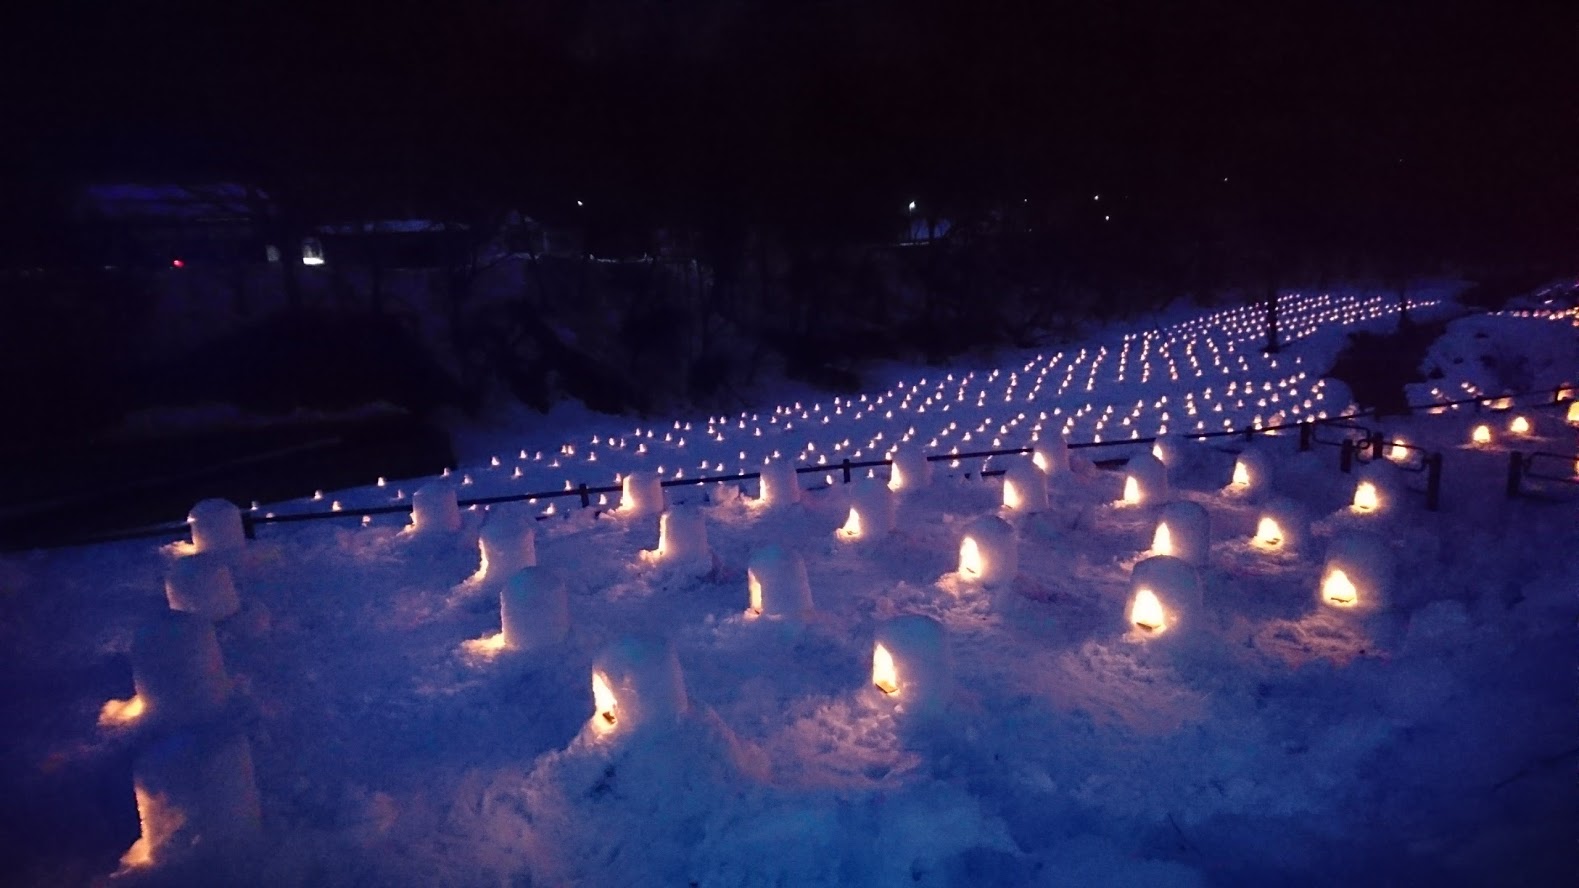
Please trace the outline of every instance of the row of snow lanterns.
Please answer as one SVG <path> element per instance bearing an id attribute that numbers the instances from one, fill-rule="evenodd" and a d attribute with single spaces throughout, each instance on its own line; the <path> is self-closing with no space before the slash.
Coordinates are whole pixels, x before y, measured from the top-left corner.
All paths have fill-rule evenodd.
<path id="1" fill-rule="evenodd" d="M 951 374 L 946 379 L 936 382 L 936 391 L 929 395 L 921 395 L 921 390 L 928 382 L 924 380 L 903 393 L 904 383 L 873 400 L 862 397 L 858 409 L 853 401 L 842 406 L 836 398 L 832 414 L 840 414 L 846 406 L 853 408 L 852 420 L 858 420 L 874 414 L 888 400 L 903 400 L 897 407 L 902 410 L 910 409 L 912 399 L 919 397 L 924 398 L 924 403 L 914 409 L 924 414 L 927 405 L 936 404 L 946 412 L 950 402 L 962 402 L 966 400 L 968 387 L 976 375 L 973 371 L 958 378 Z M 1237 409 L 1253 406 L 1271 409 L 1282 394 L 1289 397 L 1288 409 L 1297 416 L 1304 411 L 1315 411 L 1317 415 L 1324 416 L 1327 411 L 1319 409 L 1316 402 L 1323 400 L 1320 383 L 1314 384 L 1301 402 L 1295 402 L 1299 390 L 1290 387 L 1306 379 L 1306 372 L 1300 371 L 1278 378 L 1275 390 L 1269 381 L 1256 385 L 1252 380 L 1244 379 L 1245 389 L 1236 396 L 1231 383 L 1227 396 L 1234 401 L 1233 406 Z M 1122 416 L 1114 412 L 1117 405 L 1109 405 L 1097 415 L 1092 404 L 1065 416 L 1064 434 L 1072 433 L 1076 420 L 1088 414 L 1095 418 L 1094 434 L 1100 439 L 1107 419 L 1117 420 L 1121 425 L 1130 426 L 1131 437 L 1139 437 L 1139 427 L 1133 423 L 1140 419 L 1142 402 Z M 822 414 L 822 424 L 828 424 L 830 414 L 823 411 L 821 404 L 807 406 L 797 403 L 793 407 L 783 406 L 775 410 L 770 418 L 770 425 L 777 425 L 781 433 L 793 428 L 792 416 L 809 421 L 813 414 Z M 725 439 L 721 426 L 736 423 L 723 417 L 709 420 L 706 438 L 720 443 Z M 1064 355 L 1060 353 L 1050 361 L 1046 362 L 1026 400 L 1034 400 L 1042 386 L 1043 377 Z M 1070 383 L 1078 365 L 1087 358 L 1087 351 L 1083 349 L 1071 364 L 1064 384 L 1059 387 L 1058 394 L 1062 395 Z M 832 451 L 844 450 L 859 459 L 863 448 L 854 447 L 851 441 L 847 439 L 831 446 Z M 1096 369 L 1108 351 L 1102 346 L 1094 355 L 1088 389 L 1095 384 Z M 1198 415 L 1193 403 L 1192 393 L 1185 393 L 1184 412 L 1193 417 Z M 1017 382 L 1016 373 L 1009 375 L 1009 389 L 1003 400 L 1011 400 Z M 626 446 L 625 438 L 611 438 L 606 441 L 609 448 L 622 449 Z M 1161 331 L 1152 331 L 1142 335 L 1143 353 L 1151 339 L 1161 335 Z M 801 460 L 808 459 L 810 451 L 816 448 L 815 442 L 807 442 L 803 451 L 796 457 Z M 988 394 L 983 387 L 975 396 L 977 408 L 985 405 Z M 684 437 L 674 444 L 673 433 L 666 433 L 663 438 L 679 449 L 685 446 Z M 1018 424 L 1018 419 L 1003 424 L 998 435 L 1008 434 L 1010 429 Z M 956 427 L 957 422 L 951 422 L 933 440 L 941 439 Z M 655 430 L 636 431 L 636 437 L 652 440 Z M 561 456 L 574 456 L 576 451 L 572 445 L 566 445 L 561 448 Z M 690 423 L 675 423 L 676 432 L 690 432 L 692 427 Z M 881 438 L 880 434 L 867 442 L 867 449 L 875 449 Z M 916 436 L 916 430 L 912 428 L 904 434 L 901 444 Z M 1206 430 L 1206 421 L 1200 418 L 1195 424 L 1197 432 Z M 975 429 L 976 434 L 988 432 L 989 421 Z M 746 429 L 746 415 L 742 414 L 737 423 L 741 430 Z M 1212 409 L 1217 412 L 1223 412 L 1223 402 L 1220 398 Z M 1159 429 L 1165 432 L 1169 418 L 1164 414 Z M 1163 350 L 1180 335 L 1175 333 L 1164 343 Z M 646 444 L 637 446 L 636 452 L 641 455 L 647 452 Z M 760 438 L 764 427 L 758 426 L 753 432 L 753 436 Z M 588 461 L 596 461 L 596 451 L 587 451 Z M 1328 297 L 1319 297 L 1313 304 L 1325 305 Z M 1126 355 L 1130 343 L 1135 337 L 1126 337 L 1124 351 Z M 958 385 L 958 392 L 945 391 L 951 383 Z M 1038 361 L 1033 361 L 1024 367 L 1028 374 Z M 989 382 L 998 378 L 999 373 L 995 372 L 986 377 Z M 1145 376 L 1152 372 L 1149 362 L 1142 371 Z M 1232 427 L 1233 419 L 1224 417 L 1225 427 Z M 1249 405 L 1245 400 L 1246 396 L 1260 399 Z M 1269 421 L 1276 424 L 1284 414 L 1280 413 Z M 1182 331 L 1190 326 L 1186 324 L 1169 329 Z M 1204 395 L 1203 401 L 1211 400 L 1209 388 Z M 1215 344 L 1207 337 L 1207 344 L 1216 352 Z M 889 419 L 894 418 L 891 408 L 884 416 Z M 676 469 L 674 477 L 683 477 L 683 472 Z M 723 469 L 721 464 L 711 466 L 715 471 Z M 1271 359 L 1269 366 L 1273 368 L 1277 366 L 1275 359 Z M 1230 341 L 1227 352 L 1233 353 L 1234 347 Z M 824 463 L 827 457 L 825 453 L 817 458 Z M 601 442 L 595 437 L 592 442 L 595 447 Z M 1040 419 L 1044 422 L 1049 418 L 1045 412 Z M 1366 304 L 1349 300 L 1345 304 Z M 1120 354 L 1120 364 L 1124 363 L 1124 353 Z M 746 455 L 742 451 L 740 460 L 745 461 Z M 1034 431 L 1032 435 L 1032 441 L 1038 440 Z M 1176 375 L 1176 370 L 1169 370 L 1170 375 Z M 1056 416 L 1061 411 L 1055 410 L 1051 413 Z M 1240 369 L 1248 371 L 1249 367 L 1245 365 Z M 705 460 L 702 467 L 709 467 Z M 1223 367 L 1225 374 L 1230 368 Z M 778 422 L 783 416 L 785 423 Z M 557 460 L 551 465 L 559 466 Z"/>
<path id="2" fill-rule="evenodd" d="M 171 561 L 164 581 L 168 611 L 155 615 L 137 629 L 131 647 L 134 697 L 107 701 L 98 715 L 101 729 L 138 731 L 142 742 L 133 766 L 133 784 L 141 834 L 120 860 L 124 871 L 146 868 L 189 854 L 215 853 L 255 841 L 261 833 L 261 812 L 249 741 L 235 721 L 231 704 L 234 686 L 227 673 L 214 625 L 235 617 L 242 610 L 232 571 L 244 565 L 245 537 L 239 509 L 225 500 L 206 500 L 195 505 L 187 518 L 192 541 L 165 548 Z"/>

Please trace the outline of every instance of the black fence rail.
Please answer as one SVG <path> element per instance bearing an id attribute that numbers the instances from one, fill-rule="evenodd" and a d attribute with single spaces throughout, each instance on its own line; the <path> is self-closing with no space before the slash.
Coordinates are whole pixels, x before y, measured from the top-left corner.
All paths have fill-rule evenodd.
<path id="1" fill-rule="evenodd" d="M 1442 455 L 1405 442 L 1388 440 L 1380 431 L 1356 422 L 1361 418 L 1378 416 L 1376 411 L 1363 411 L 1325 419 L 1308 418 L 1278 425 L 1251 424 L 1241 429 L 1184 433 L 1176 437 L 1187 440 L 1239 439 L 1250 441 L 1259 435 L 1275 436 L 1288 431 L 1298 432 L 1298 449 L 1303 453 L 1318 445 L 1339 447 L 1339 471 L 1352 473 L 1354 463 L 1382 459 L 1389 448 L 1405 448 L 1420 459 L 1400 466 L 1400 470 L 1426 472 L 1425 506 L 1432 511 L 1439 509 L 1442 472 Z M 411 513 L 412 505 L 405 503 L 314 512 L 259 515 L 256 508 L 241 512 L 247 538 L 255 538 L 257 526 Z M 565 489 L 508 494 L 459 500 L 461 508 L 575 497 L 582 508 L 591 508 L 594 496 L 623 492 L 620 485 L 590 486 L 583 483 Z M 1553 388 L 1409 406 L 1411 410 L 1474 404 L 1477 410 L 1506 400 L 1509 406 L 1490 409 L 1511 409 L 1515 400 L 1539 395 L 1543 400 L 1525 407 L 1549 407 L 1573 401 L 1579 387 L 1564 384 Z M 70 546 L 144 539 L 171 539 L 189 532 L 186 520 L 84 537 L 57 545 Z M 1578 483 L 1573 477 L 1532 474 L 1529 469 L 1534 460 L 1563 459 L 1572 464 L 1579 456 L 1544 453 L 1511 453 L 1508 484 L 1509 497 L 1518 497 L 1524 477 L 1541 478 Z M 843 484 L 852 483 L 854 470 L 892 466 L 888 459 L 853 461 L 847 458 L 838 463 L 795 467 L 797 475 L 839 473 Z M 927 462 L 951 462 L 1035 453 L 1034 445 L 1026 447 L 926 455 Z M 759 471 L 660 481 L 665 489 L 760 479 Z M 1069 443 L 1071 451 L 1155 444 L 1159 435 L 1123 439 Z M 1129 457 L 1092 461 L 1101 468 L 1122 466 Z M 981 477 L 1001 475 L 1004 470 L 982 470 Z M 1338 436 L 1322 437 L 1321 430 L 1338 430 Z M 551 515 L 539 515 L 537 520 L 547 520 Z"/>
<path id="2" fill-rule="evenodd" d="M 1579 453 L 1560 453 L 1537 451 L 1528 453 L 1510 452 L 1509 458 L 1506 491 L 1508 498 L 1518 498 L 1531 493 L 1526 482 L 1530 479 L 1579 486 Z"/>

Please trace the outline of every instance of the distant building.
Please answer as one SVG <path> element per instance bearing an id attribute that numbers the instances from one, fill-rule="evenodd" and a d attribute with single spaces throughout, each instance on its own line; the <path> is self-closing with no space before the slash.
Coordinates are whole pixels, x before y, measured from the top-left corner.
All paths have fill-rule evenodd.
<path id="1" fill-rule="evenodd" d="M 257 188 L 235 183 L 214 183 L 199 185 L 118 183 L 89 185 L 82 189 L 73 208 L 84 259 L 112 268 L 139 269 L 246 263 L 267 261 L 269 246 L 261 223 L 273 209 L 268 196 Z"/>

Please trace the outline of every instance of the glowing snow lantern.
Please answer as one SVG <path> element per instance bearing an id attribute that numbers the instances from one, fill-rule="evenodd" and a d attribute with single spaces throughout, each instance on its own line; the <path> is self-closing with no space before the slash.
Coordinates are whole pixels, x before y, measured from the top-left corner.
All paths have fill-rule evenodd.
<path id="1" fill-rule="evenodd" d="M 135 691 L 149 715 L 166 724 L 205 719 L 218 712 L 228 699 L 231 689 L 212 622 L 203 616 L 166 610 L 144 624 L 133 639 L 131 655 Z"/>
<path id="2" fill-rule="evenodd" d="M 1125 484 L 1122 502 L 1129 505 L 1151 505 L 1160 503 L 1168 497 L 1168 486 L 1166 465 L 1147 452 L 1131 456 L 1125 467 Z"/>
<path id="3" fill-rule="evenodd" d="M 1476 445 L 1489 445 L 1492 441 L 1492 433 L 1489 425 L 1483 424 L 1479 424 L 1472 429 L 1471 436 L 1472 443 Z"/>
<path id="4" fill-rule="evenodd" d="M 132 769 L 141 835 L 120 860 L 127 871 L 192 860 L 199 855 L 217 855 L 255 842 L 261 836 L 261 812 L 250 746 L 244 734 L 180 733 L 162 737 L 137 757 Z"/>
<path id="5" fill-rule="evenodd" d="M 1374 534 L 1361 531 L 1348 531 L 1336 534 L 1328 544 L 1319 592 L 1320 601 L 1330 606 L 1366 610 L 1374 610 L 1384 605 L 1394 569 L 1392 552 L 1382 538 Z"/>
<path id="6" fill-rule="evenodd" d="M 1047 475 L 1031 461 L 1016 461 L 1004 474 L 1003 505 L 1011 511 L 1025 513 L 1044 511 L 1049 507 Z"/>
<path id="7" fill-rule="evenodd" d="M 456 489 L 446 482 L 432 482 L 419 488 L 412 496 L 411 530 L 421 534 L 458 532 L 462 525 Z"/>
<path id="8" fill-rule="evenodd" d="M 1565 418 L 1568 423 L 1579 425 L 1579 398 L 1569 402 Z"/>
<path id="9" fill-rule="evenodd" d="M 895 520 L 895 506 L 893 494 L 887 485 L 876 479 L 865 479 L 852 486 L 851 504 L 846 523 L 837 533 L 840 538 L 846 540 L 865 538 L 879 538 L 893 531 Z"/>
<path id="10" fill-rule="evenodd" d="M 712 556 L 708 543 L 705 517 L 700 510 L 678 506 L 665 512 L 660 517 L 658 547 L 654 550 L 643 551 L 643 558 L 649 561 L 683 569 L 706 571 L 712 568 Z"/>
<path id="11" fill-rule="evenodd" d="M 1159 523 L 1154 534 L 1151 551 L 1156 555 L 1169 555 L 1178 557 L 1193 565 L 1202 566 L 1208 561 L 1210 545 L 1210 519 L 1207 510 L 1197 502 L 1179 501 L 1162 506 Z"/>
<path id="12" fill-rule="evenodd" d="M 623 477 L 621 502 L 618 510 L 619 514 L 634 517 L 645 517 L 661 513 L 665 507 L 665 499 L 660 477 L 654 473 L 642 471 L 634 471 Z"/>
<path id="13" fill-rule="evenodd" d="M 930 485 L 932 480 L 932 469 L 931 464 L 920 449 L 912 446 L 898 448 L 893 454 L 888 486 L 896 492 L 923 489 Z"/>
<path id="14" fill-rule="evenodd" d="M 1532 429 L 1530 421 L 1525 417 L 1521 415 L 1515 417 L 1510 421 L 1509 430 L 1512 434 L 1520 436 L 1526 436 L 1530 434 Z"/>
<path id="15" fill-rule="evenodd" d="M 904 615 L 885 622 L 877 628 L 873 651 L 872 683 L 887 697 L 896 700 L 909 713 L 933 713 L 946 706 L 952 687 L 952 662 L 947 636 L 941 624 L 930 618 L 918 615 Z"/>
<path id="16" fill-rule="evenodd" d="M 534 520 L 527 517 L 517 510 L 496 505 L 488 511 L 487 518 L 479 533 L 480 566 L 475 578 L 482 581 L 508 577 L 519 570 L 536 564 Z"/>
<path id="17" fill-rule="evenodd" d="M 676 721 L 689 710 L 689 701 L 680 665 L 673 649 L 668 643 L 651 639 L 626 637 L 609 646 L 594 661 L 592 673 L 594 709 L 591 725 L 596 733 L 625 732 L 644 726 L 658 726 Z"/>
<path id="18" fill-rule="evenodd" d="M 1051 477 L 1069 472 L 1070 468 L 1068 446 L 1062 435 L 1054 435 L 1049 438 L 1038 442 L 1033 451 L 1032 460 L 1036 467 Z"/>
<path id="19" fill-rule="evenodd" d="M 985 585 L 993 585 L 1012 581 L 1017 572 L 1017 542 L 1013 528 L 998 516 L 986 515 L 977 518 L 967 525 L 961 543 L 958 571 L 963 579 Z"/>
<path id="20" fill-rule="evenodd" d="M 1311 520 L 1307 509 L 1296 501 L 1282 497 L 1269 500 L 1261 508 L 1252 542 L 1254 547 L 1269 551 L 1298 552 L 1309 544 Z"/>
<path id="21" fill-rule="evenodd" d="M 805 564 L 799 553 L 776 544 L 770 544 L 754 552 L 747 568 L 748 598 L 747 613 L 752 616 L 796 618 L 812 612 L 813 606 Z"/>
<path id="22" fill-rule="evenodd" d="M 1380 506 L 1380 496 L 1376 484 L 1369 480 L 1360 480 L 1357 484 L 1352 498 L 1351 505 L 1352 510 L 1362 513 L 1375 512 Z"/>
<path id="23" fill-rule="evenodd" d="M 227 552 L 244 548 L 246 541 L 240 509 L 232 503 L 223 499 L 205 499 L 193 506 L 188 517 L 193 547 L 198 552 Z"/>
<path id="24" fill-rule="evenodd" d="M 760 503 L 771 507 L 795 504 L 800 501 L 801 492 L 797 473 L 793 464 L 780 460 L 772 460 L 761 468 L 759 481 L 760 489 Z"/>
<path id="25" fill-rule="evenodd" d="M 1139 634 L 1145 636 L 1159 634 L 1199 614 L 1202 607 L 1202 595 L 1199 577 L 1194 567 L 1182 559 L 1173 556 L 1159 555 L 1139 561 L 1131 570 L 1129 604 L 1126 614 L 1127 623 Z"/>
<path id="26" fill-rule="evenodd" d="M 195 614 L 211 620 L 221 620 L 234 614 L 240 609 L 240 603 L 229 568 L 216 553 L 209 551 L 178 558 L 172 564 L 165 580 L 166 599 L 172 610 Z"/>
<path id="27" fill-rule="evenodd" d="M 550 646 L 562 641 L 569 632 L 570 623 L 566 585 L 560 577 L 544 568 L 528 565 L 509 575 L 500 591 L 500 608 L 503 646 L 512 650 L 532 650 Z"/>
<path id="28" fill-rule="evenodd" d="M 1247 449 L 1238 455 L 1234 465 L 1232 479 L 1227 489 L 1228 493 L 1249 502 L 1258 502 L 1268 496 L 1272 487 L 1273 473 L 1272 462 L 1263 451 L 1256 449 Z"/>

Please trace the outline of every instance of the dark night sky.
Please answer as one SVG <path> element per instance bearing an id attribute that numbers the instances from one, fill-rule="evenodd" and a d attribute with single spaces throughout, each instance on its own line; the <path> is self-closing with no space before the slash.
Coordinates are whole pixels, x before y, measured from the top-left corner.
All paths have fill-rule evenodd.
<path id="1" fill-rule="evenodd" d="M 1318 218 L 1330 229 L 1362 217 L 1438 226 L 1448 239 L 1540 240 L 1548 252 L 1572 252 L 1579 195 L 1579 3 L 981 2 L 658 0 L 331 3 L 52 2 L 5 27 L 6 176 L 21 196 L 85 178 L 250 178 L 317 204 L 317 213 L 373 206 L 564 205 L 572 195 L 633 220 L 682 219 L 709 214 L 859 216 L 913 197 L 952 208 L 1023 196 L 1066 199 L 1098 189 L 1179 219 L 1217 205 L 1255 206 L 1254 217 Z"/>

